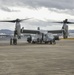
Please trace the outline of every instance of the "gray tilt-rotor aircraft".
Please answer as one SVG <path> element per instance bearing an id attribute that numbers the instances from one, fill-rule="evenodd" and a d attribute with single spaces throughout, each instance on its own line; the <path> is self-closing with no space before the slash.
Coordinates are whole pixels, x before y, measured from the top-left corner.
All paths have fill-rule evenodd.
<path id="1" fill-rule="evenodd" d="M 23 19 L 9 20 L 4 20 L 0 21 L 1 22 L 10 22 L 15 23 L 14 37 L 17 36 L 19 38 L 21 38 L 21 33 L 25 33 L 36 34 L 40 34 L 38 33 L 44 34 L 44 31 L 40 30 L 29 30 L 21 29 L 20 21 L 21 23 L 22 21 L 30 19 L 31 18 L 25 18 L 27 19 Z M 55 23 L 63 23 L 62 29 L 60 30 L 46 30 L 47 33 L 53 33 L 54 34 L 59 33 L 63 33 L 63 37 L 64 39 L 68 38 L 68 25 L 66 24 L 74 24 L 74 22 L 70 22 L 66 19 L 62 22 L 52 22 Z"/>

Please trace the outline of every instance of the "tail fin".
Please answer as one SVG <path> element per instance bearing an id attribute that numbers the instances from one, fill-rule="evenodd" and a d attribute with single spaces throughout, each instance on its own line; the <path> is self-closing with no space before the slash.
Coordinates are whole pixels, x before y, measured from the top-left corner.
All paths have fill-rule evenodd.
<path id="1" fill-rule="evenodd" d="M 40 27 L 38 27 L 37 30 L 40 30 Z"/>

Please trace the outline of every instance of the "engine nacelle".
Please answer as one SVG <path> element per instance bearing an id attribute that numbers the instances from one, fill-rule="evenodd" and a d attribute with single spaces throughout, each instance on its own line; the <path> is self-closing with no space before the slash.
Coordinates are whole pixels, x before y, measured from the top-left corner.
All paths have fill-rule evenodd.
<path id="1" fill-rule="evenodd" d="M 63 28 L 63 37 L 64 39 L 68 38 L 68 25 L 63 25 L 62 30 Z"/>
<path id="2" fill-rule="evenodd" d="M 19 23 L 16 23 L 15 31 L 14 32 L 14 36 L 17 36 L 19 40 L 21 37 L 21 27 Z"/>

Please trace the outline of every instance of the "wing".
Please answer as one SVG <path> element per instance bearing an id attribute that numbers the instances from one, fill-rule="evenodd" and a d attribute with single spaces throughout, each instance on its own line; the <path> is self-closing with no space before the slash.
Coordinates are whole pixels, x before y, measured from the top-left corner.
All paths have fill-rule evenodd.
<path id="1" fill-rule="evenodd" d="M 61 29 L 63 30 L 48 30 L 48 33 L 54 33 L 52 34 L 61 33 L 65 30 Z"/>
<path id="2" fill-rule="evenodd" d="M 22 31 L 21 29 L 21 33 L 25 33 L 36 34 L 41 33 L 37 30 L 24 30 Z"/>

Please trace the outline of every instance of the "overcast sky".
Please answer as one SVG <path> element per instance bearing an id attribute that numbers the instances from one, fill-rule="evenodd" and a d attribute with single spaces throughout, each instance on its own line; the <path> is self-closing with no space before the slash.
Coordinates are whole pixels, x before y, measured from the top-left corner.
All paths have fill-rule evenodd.
<path id="1" fill-rule="evenodd" d="M 70 20 L 68 21 L 74 21 L 74 0 L 0 0 L 0 20 L 10 20 L 18 18 L 22 19 L 23 17 L 23 19 L 26 18 L 32 18 L 32 19 L 25 21 L 21 23 L 21 26 L 24 26 L 24 28 L 29 29 L 37 29 L 38 26 L 42 28 L 40 29 L 49 29 L 47 30 L 54 29 L 61 29 L 62 25 L 63 24 L 59 24 L 49 23 L 52 21 L 62 21 L 67 18 L 68 19 Z M 0 23 L 0 29 L 9 29 L 14 30 L 15 26 L 15 24 L 9 23 Z M 69 29 L 74 29 L 74 25 L 69 25 Z"/>

